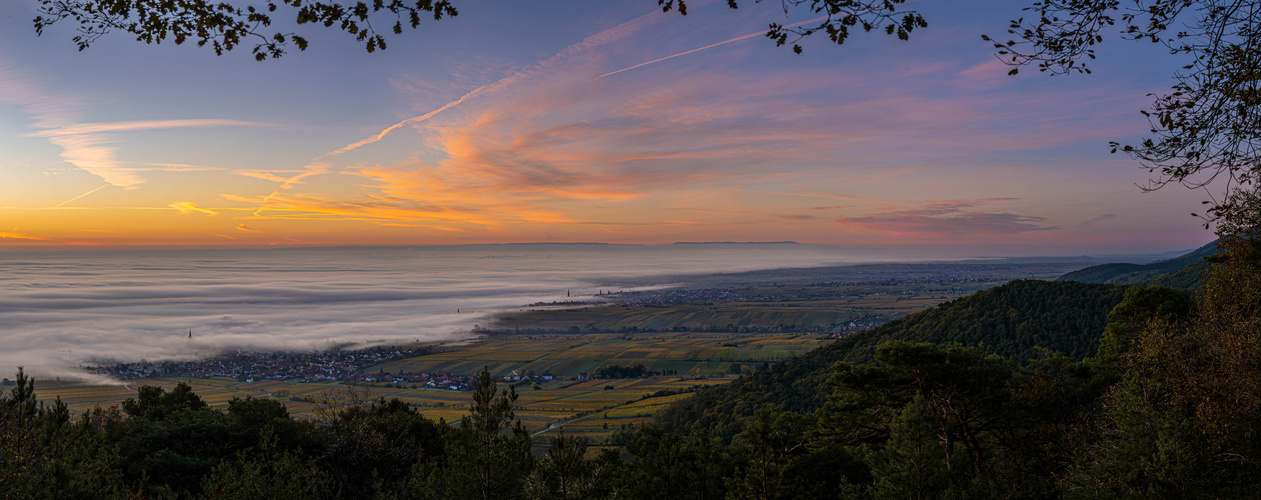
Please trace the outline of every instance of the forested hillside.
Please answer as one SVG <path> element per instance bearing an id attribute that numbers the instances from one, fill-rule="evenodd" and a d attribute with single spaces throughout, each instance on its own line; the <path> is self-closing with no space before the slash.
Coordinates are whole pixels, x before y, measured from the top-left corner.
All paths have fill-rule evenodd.
<path id="1" fill-rule="evenodd" d="M 661 415 L 662 424 L 680 434 L 731 436 L 733 449 L 759 450 L 748 470 L 796 489 L 768 498 L 1252 498 L 1261 482 L 1254 467 L 1261 459 L 1261 371 L 1261 241 L 1253 237 L 1261 225 L 1261 196 L 1242 192 L 1247 199 L 1221 210 L 1237 210 L 1220 219 L 1223 241 L 1212 265 L 1193 263 L 1180 269 L 1200 266 L 1206 279 L 1194 293 L 1166 287 L 1019 282 L 961 299 L 827 346 L 797 361 L 777 365 L 725 387 L 704 391 Z M 819 470 L 827 470 L 832 479 L 820 479 Z"/>
<path id="2" fill-rule="evenodd" d="M 733 434 L 738 419 L 751 415 L 764 404 L 773 403 L 784 409 L 799 412 L 813 411 L 823 404 L 829 391 L 826 382 L 834 362 L 873 363 L 877 345 L 891 341 L 927 342 L 936 344 L 957 343 L 1024 363 L 1040 355 L 1037 348 L 1044 348 L 1078 360 L 1095 354 L 1110 311 L 1123 299 L 1124 287 L 1113 285 L 1019 280 L 956 300 L 851 336 L 797 358 L 771 366 L 726 385 L 704 388 L 695 397 L 677 404 L 663 412 L 658 418 L 668 427 L 693 425 L 703 428 L 718 429 L 720 434 Z"/>
<path id="3" fill-rule="evenodd" d="M 1147 286 L 1161 286 L 1184 290 L 1193 290 L 1203 285 L 1212 264 L 1209 260 L 1200 260 L 1178 270 L 1158 275 L 1142 283 Z"/>

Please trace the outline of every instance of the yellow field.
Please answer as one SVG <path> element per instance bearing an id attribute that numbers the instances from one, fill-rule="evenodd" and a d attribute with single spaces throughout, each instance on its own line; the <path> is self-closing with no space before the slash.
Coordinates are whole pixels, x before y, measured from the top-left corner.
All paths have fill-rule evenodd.
<path id="1" fill-rule="evenodd" d="M 815 334 L 751 334 L 684 332 L 647 333 L 560 334 L 494 337 L 457 346 L 444 347 L 450 351 L 384 363 L 372 368 L 391 373 L 449 373 L 468 375 L 486 368 L 495 376 L 522 374 L 532 371 L 539 374 L 550 373 L 560 376 L 594 372 L 598 368 L 612 364 L 627 366 L 642 364 L 647 370 L 689 376 L 724 376 L 731 373 L 731 363 L 737 363 L 752 368 L 762 363 L 781 361 L 803 354 L 828 341 Z"/>
<path id="2" fill-rule="evenodd" d="M 61 382 L 36 381 L 36 391 L 41 400 L 50 401 L 58 396 L 77 413 L 98 405 L 107 408 L 135 395 L 134 389 L 144 385 L 161 386 L 170 389 L 180 382 L 188 383 L 210 406 L 223 409 L 233 397 L 275 398 L 281 400 L 296 418 L 315 418 L 319 400 L 344 399 L 342 392 L 348 389 L 362 392 L 361 396 L 368 398 L 397 398 L 411 405 L 427 417 L 452 422 L 468 414 L 472 393 L 437 389 L 399 389 L 384 387 L 346 386 L 339 383 L 292 383 L 276 381 L 242 383 L 229 379 L 163 379 L 129 380 L 125 386 L 90 386 Z M 516 414 L 526 427 L 541 438 L 558 432 L 589 437 L 598 442 L 624 424 L 642 425 L 667 403 L 690 397 L 690 393 L 642 399 L 661 390 L 685 390 L 692 386 L 726 383 L 729 378 L 689 379 L 674 376 L 641 379 L 585 381 L 559 381 L 543 384 L 536 390 L 525 386 L 519 387 Z M 283 391 L 288 391 L 287 396 L 277 397 Z"/>

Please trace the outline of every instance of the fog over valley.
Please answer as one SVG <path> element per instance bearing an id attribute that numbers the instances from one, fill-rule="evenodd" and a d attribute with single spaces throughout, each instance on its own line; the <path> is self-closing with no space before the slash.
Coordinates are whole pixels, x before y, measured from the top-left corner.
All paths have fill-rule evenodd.
<path id="1" fill-rule="evenodd" d="M 80 365 L 146 360 L 188 359 L 234 349 L 304 351 L 340 345 L 459 338 L 494 310 L 545 301 L 557 301 L 622 289 L 621 283 L 641 288 L 672 283 L 687 275 L 831 264 L 854 260 L 834 248 L 789 244 L 763 245 L 498 245 L 455 247 L 396 247 L 312 249 L 0 253 L 0 365 L 13 372 L 18 365 L 39 376 L 81 376 Z"/>

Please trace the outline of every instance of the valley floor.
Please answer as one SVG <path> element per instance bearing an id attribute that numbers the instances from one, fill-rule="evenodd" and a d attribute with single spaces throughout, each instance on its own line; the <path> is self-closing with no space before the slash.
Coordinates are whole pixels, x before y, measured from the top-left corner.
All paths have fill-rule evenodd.
<path id="1" fill-rule="evenodd" d="M 241 374 L 237 377 L 173 376 L 159 372 L 118 385 L 94 386 L 56 380 L 37 380 L 36 393 L 44 402 L 60 397 L 74 412 L 120 404 L 144 384 L 171 388 L 184 381 L 212 406 L 225 407 L 232 398 L 256 397 L 281 400 L 296 418 L 319 419 L 322 411 L 367 399 L 398 398 L 430 418 L 453 421 L 467 414 L 472 397 L 463 383 L 427 383 L 421 380 L 465 380 L 485 368 L 501 383 L 518 386 L 517 417 L 539 438 L 559 432 L 589 437 L 598 444 L 619 430 L 647 422 L 665 405 L 690 396 L 694 387 L 727 382 L 764 365 L 792 359 L 836 338 L 1018 278 L 1048 279 L 1082 265 L 1075 263 L 1006 263 L 974 262 L 946 264 L 892 264 L 770 271 L 690 278 L 694 284 L 673 289 L 602 296 L 603 305 L 552 307 L 538 305 L 500 313 L 487 319 L 487 328 L 474 340 L 402 347 L 417 355 L 368 364 L 360 371 L 372 382 L 271 380 Z M 596 379 L 598 369 L 642 366 L 648 376 L 622 379 Z"/>

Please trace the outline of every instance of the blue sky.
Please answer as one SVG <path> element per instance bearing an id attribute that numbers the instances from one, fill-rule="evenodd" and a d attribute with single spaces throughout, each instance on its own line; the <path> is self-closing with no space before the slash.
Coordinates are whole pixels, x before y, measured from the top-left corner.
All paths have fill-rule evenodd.
<path id="1" fill-rule="evenodd" d="M 0 246 L 229 245 L 461 244 L 518 241 L 597 241 L 637 243 L 708 240 L 786 240 L 839 245 L 977 246 L 999 253 L 1080 254 L 1192 248 L 1213 238 L 1191 214 L 1207 194 L 1174 187 L 1145 195 L 1135 186 L 1149 175 L 1126 157 L 1108 154 L 1108 140 L 1136 142 L 1148 128 L 1138 112 L 1171 83 L 1178 62 L 1159 47 L 1111 39 L 1102 44 L 1094 74 L 1048 77 L 1030 69 L 1010 78 L 980 34 L 999 35 L 1019 12 L 1019 3 L 916 1 L 930 24 L 906 43 L 881 34 L 856 34 L 840 48 L 821 38 L 806 40 L 800 56 L 757 35 L 770 22 L 789 24 L 815 17 L 807 12 L 784 13 L 774 1 L 728 10 L 724 2 L 692 3 L 687 17 L 661 11 L 650 0 L 616 2 L 459 2 L 460 14 L 389 39 L 389 49 L 369 55 L 345 33 L 302 27 L 312 46 L 274 61 L 255 62 L 246 49 L 218 57 L 193 45 L 144 45 L 117 33 L 78 53 L 70 25 L 57 25 L 38 38 L 31 27 L 35 2 L 8 2 L 0 13 Z"/>

